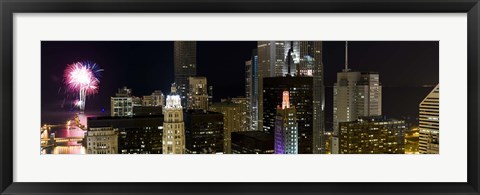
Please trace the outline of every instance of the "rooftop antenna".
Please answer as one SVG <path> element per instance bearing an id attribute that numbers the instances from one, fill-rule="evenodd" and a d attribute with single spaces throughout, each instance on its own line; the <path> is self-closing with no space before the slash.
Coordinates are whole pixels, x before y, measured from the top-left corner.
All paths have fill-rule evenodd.
<path id="1" fill-rule="evenodd" d="M 345 44 L 345 69 L 342 71 L 347 72 L 351 69 L 348 69 L 348 41 L 346 41 Z"/>

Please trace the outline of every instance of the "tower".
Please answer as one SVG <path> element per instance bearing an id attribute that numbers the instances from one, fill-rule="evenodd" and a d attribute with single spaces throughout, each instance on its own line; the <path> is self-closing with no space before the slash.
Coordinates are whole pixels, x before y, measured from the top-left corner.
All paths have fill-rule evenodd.
<path id="1" fill-rule="evenodd" d="M 439 154 L 439 85 L 437 85 L 425 98 L 419 105 L 419 154 Z"/>
<path id="2" fill-rule="evenodd" d="M 171 88 L 171 94 L 167 96 L 165 109 L 164 113 L 163 136 L 162 146 L 163 150 L 163 154 L 185 154 L 185 131 L 183 117 L 183 111 L 182 109 L 180 95 L 178 95 L 176 90 L 177 88 L 176 84 L 174 83 Z"/>
<path id="3" fill-rule="evenodd" d="M 174 41 L 174 68 L 175 82 L 178 88 L 178 94 L 181 98 L 182 107 L 186 107 L 187 101 L 187 96 L 189 88 L 188 78 L 192 76 L 196 76 L 197 73 L 196 68 L 196 41 Z"/>
<path id="4" fill-rule="evenodd" d="M 349 122 L 357 120 L 359 117 L 368 116 L 378 116 L 382 114 L 381 100 L 382 88 L 379 81 L 379 74 L 375 72 L 352 72 L 348 67 L 348 42 L 345 43 L 345 67 L 342 72 L 337 72 L 337 81 L 334 85 L 334 90 L 333 94 L 334 98 L 333 117 L 334 124 L 333 125 L 335 135 L 338 135 L 339 125 L 340 122 Z"/>
<path id="5" fill-rule="evenodd" d="M 277 112 L 275 124 L 274 141 L 274 146 L 275 154 L 298 154 L 298 126 L 296 116 L 296 110 L 294 107 L 290 107 L 289 96 L 289 91 L 284 91 L 282 95 L 282 105 L 277 108 Z"/>

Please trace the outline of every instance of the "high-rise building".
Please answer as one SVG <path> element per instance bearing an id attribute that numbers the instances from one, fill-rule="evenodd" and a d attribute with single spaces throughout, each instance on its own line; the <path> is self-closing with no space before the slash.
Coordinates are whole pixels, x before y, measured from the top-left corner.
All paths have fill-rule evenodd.
<path id="1" fill-rule="evenodd" d="M 247 120 L 249 107 L 248 103 L 249 103 L 247 98 L 241 97 L 237 97 L 235 98 L 231 98 L 231 100 L 229 100 L 233 103 L 241 105 L 240 106 L 239 114 L 240 114 L 239 120 L 240 124 L 240 131 L 246 131 L 250 130 Z M 230 101 L 228 100 L 223 100 L 226 101 Z"/>
<path id="2" fill-rule="evenodd" d="M 339 122 L 348 122 L 357 120 L 359 117 L 370 116 L 378 116 L 382 115 L 382 94 L 382 88 L 379 81 L 379 74 L 374 72 L 351 72 L 348 68 L 348 43 L 346 43 L 346 52 L 345 69 L 341 72 L 337 73 L 337 81 L 334 85 L 334 90 L 333 94 L 334 98 L 333 111 L 333 120 L 334 136 L 338 135 L 339 127 Z"/>
<path id="3" fill-rule="evenodd" d="M 437 85 L 424 99 L 420 104 L 419 107 L 419 153 L 424 154 L 439 154 L 439 85 Z"/>
<path id="4" fill-rule="evenodd" d="M 192 76 L 196 76 L 197 73 L 196 68 L 196 41 L 174 41 L 174 68 L 175 82 L 178 88 L 178 94 L 180 95 L 182 103 L 182 107 L 187 107 L 187 97 L 189 88 L 188 83 L 188 78 Z"/>
<path id="5" fill-rule="evenodd" d="M 247 117 L 247 125 L 249 126 L 249 130 L 254 131 L 258 131 L 258 119 L 259 121 L 258 112 L 259 93 L 258 88 L 258 56 L 256 48 L 252 53 L 252 56 L 250 60 L 245 62 L 245 69 L 246 71 L 245 76 L 246 90 L 245 94 L 248 102 Z"/>
<path id="6" fill-rule="evenodd" d="M 223 134 L 224 130 L 223 123 L 223 115 L 220 113 L 202 110 L 188 110 L 184 113 L 185 115 L 185 125 L 186 153 L 193 154 L 210 154 L 223 153 L 224 136 Z"/>
<path id="7" fill-rule="evenodd" d="M 298 152 L 301 154 L 313 154 L 313 125 L 314 121 L 313 114 L 313 77 L 272 77 L 270 78 L 264 78 L 264 91 L 263 95 L 264 109 L 263 117 L 264 121 L 263 131 L 268 132 L 273 135 L 275 127 L 275 123 L 277 112 L 277 106 L 283 103 L 283 91 L 289 91 L 290 103 L 292 107 L 295 107 L 298 126 Z"/>
<path id="8" fill-rule="evenodd" d="M 130 88 L 125 87 L 118 90 L 118 93 L 116 93 L 115 97 L 111 97 L 111 116 L 132 116 L 133 114 L 133 101 L 132 92 Z"/>
<path id="9" fill-rule="evenodd" d="M 405 150 L 404 147 L 405 129 L 406 131 L 405 121 L 401 120 L 386 119 L 384 116 L 376 116 L 374 117 L 361 117 L 357 120 L 352 122 L 341 122 L 339 125 L 339 134 L 338 138 L 339 144 L 339 153 L 342 154 L 404 154 Z"/>
<path id="10" fill-rule="evenodd" d="M 162 152 L 163 117 L 163 115 L 141 115 L 137 115 L 136 112 L 134 116 L 122 117 L 113 117 L 109 116 L 101 117 L 88 117 L 87 122 L 89 129 L 98 128 L 113 128 L 118 134 L 118 153 L 123 154 L 161 154 Z M 143 108 L 141 107 L 134 107 L 134 109 L 139 108 Z M 162 107 L 153 107 L 157 109 Z"/>
<path id="11" fill-rule="evenodd" d="M 233 132 L 231 136 L 232 136 L 232 150 L 233 154 L 274 154 L 274 139 L 273 135 L 262 131 L 247 131 L 245 132 Z"/>
<path id="12" fill-rule="evenodd" d="M 224 122 L 224 153 L 231 154 L 231 133 L 234 132 L 246 131 L 247 127 L 245 121 L 246 121 L 244 113 L 245 108 L 243 104 L 234 103 L 230 100 L 224 100 L 221 102 L 213 103 L 209 108 L 210 111 L 221 113 L 223 114 Z"/>
<path id="13" fill-rule="evenodd" d="M 177 87 L 174 82 L 171 88 L 171 95 L 167 95 L 166 104 L 164 111 L 164 121 L 163 128 L 164 126 L 163 137 L 163 144 L 162 148 L 163 150 L 163 154 L 185 154 L 185 131 L 183 117 L 183 110 L 181 104 L 181 100 L 180 95 L 177 95 Z"/>
<path id="14" fill-rule="evenodd" d="M 310 128 L 313 128 L 311 137 L 312 142 L 308 148 L 309 153 L 325 153 L 325 133 L 324 110 L 325 107 L 324 94 L 323 65 L 322 60 L 322 41 L 264 41 L 258 43 L 258 81 L 259 103 L 258 101 L 259 126 L 264 129 L 265 125 L 265 119 L 261 116 L 265 116 L 264 95 L 264 78 L 271 77 L 289 77 L 293 76 L 300 77 L 313 77 L 311 85 L 312 87 L 313 98 L 311 103 L 313 106 L 313 120 Z"/>
<path id="15" fill-rule="evenodd" d="M 284 90 L 283 94 L 283 98 L 282 105 L 277 108 L 277 114 L 275 124 L 274 142 L 274 146 L 275 154 L 298 154 L 298 126 L 296 116 L 296 111 L 294 107 L 290 107 L 289 96 L 289 92 Z"/>
<path id="16" fill-rule="evenodd" d="M 187 105 L 187 109 L 198 109 L 207 110 L 208 108 L 208 95 L 207 82 L 207 78 L 205 77 L 189 77 L 189 88 Z"/>
<path id="17" fill-rule="evenodd" d="M 86 147 L 87 145 L 87 154 L 117 154 L 118 152 L 118 132 L 114 131 L 115 130 L 111 127 L 105 127 L 101 128 L 89 128 L 87 132 L 86 138 L 87 142 Z"/>

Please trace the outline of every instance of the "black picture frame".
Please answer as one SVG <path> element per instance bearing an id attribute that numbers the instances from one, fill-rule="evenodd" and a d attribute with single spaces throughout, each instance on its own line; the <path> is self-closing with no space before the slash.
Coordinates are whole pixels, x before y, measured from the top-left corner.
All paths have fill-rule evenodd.
<path id="1" fill-rule="evenodd" d="M 4 194 L 65 194 L 69 193 L 86 194 L 118 194 L 122 193 L 141 194 L 316 194 L 368 194 L 377 193 L 416 194 L 479 194 L 479 143 L 478 125 L 479 71 L 479 16 L 480 8 L 478 0 L 228 0 L 81 0 L 0 0 L 1 18 L 0 87 L 0 142 L 1 146 L 0 159 L 0 191 Z M 78 13 L 137 13 L 153 12 L 198 13 L 202 12 L 215 13 L 225 12 L 246 13 L 312 13 L 316 12 L 343 13 L 351 12 L 356 13 L 438 13 L 442 12 L 451 13 L 468 13 L 468 157 L 467 161 L 468 175 L 468 182 L 464 183 L 291 183 L 33 183 L 13 182 L 13 115 L 13 59 L 13 13 L 70 13 Z"/>

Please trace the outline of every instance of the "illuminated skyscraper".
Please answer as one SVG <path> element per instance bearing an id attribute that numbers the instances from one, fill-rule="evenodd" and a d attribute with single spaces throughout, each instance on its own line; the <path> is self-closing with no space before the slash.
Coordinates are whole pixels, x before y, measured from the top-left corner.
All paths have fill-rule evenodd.
<path id="1" fill-rule="evenodd" d="M 437 85 L 425 98 L 420 104 L 419 107 L 419 153 L 424 154 L 439 154 L 439 85 Z"/>
<path id="2" fill-rule="evenodd" d="M 263 93 L 264 101 L 264 111 L 263 115 L 264 121 L 264 126 L 263 130 L 273 135 L 275 131 L 275 124 L 277 112 L 277 106 L 282 104 L 284 91 L 288 91 L 289 93 L 290 106 L 295 107 L 297 113 L 296 115 L 298 126 L 298 154 L 313 154 L 313 124 L 314 120 L 313 112 L 314 108 L 313 101 L 313 77 L 272 77 L 270 78 L 264 78 L 264 95 Z"/>
<path id="3" fill-rule="evenodd" d="M 275 124 L 274 140 L 274 144 L 275 154 L 298 154 L 298 126 L 296 116 L 296 111 L 294 107 L 290 107 L 289 96 L 289 92 L 284 90 L 283 95 L 283 99 L 281 107 L 277 108 L 277 114 Z"/>
<path id="4" fill-rule="evenodd" d="M 178 94 L 180 95 L 182 103 L 182 107 L 186 107 L 187 101 L 187 97 L 189 88 L 188 83 L 188 78 L 192 76 L 196 76 L 197 73 L 196 68 L 196 41 L 174 41 L 174 68 L 175 82 L 178 88 Z"/>
<path id="5" fill-rule="evenodd" d="M 271 104 L 265 102 L 264 91 L 264 78 L 271 77 L 314 77 L 308 85 L 313 88 L 310 92 L 312 93 L 312 111 L 311 116 L 313 116 L 312 120 L 308 129 L 311 129 L 312 135 L 308 136 L 313 141 L 307 145 L 311 145 L 308 148 L 309 153 L 325 153 L 325 141 L 324 134 L 325 130 L 324 113 L 325 104 L 324 97 L 323 62 L 322 61 L 322 41 L 264 41 L 258 43 L 258 83 L 259 100 L 258 104 L 259 122 L 258 126 L 264 127 L 260 129 L 267 129 L 272 123 L 265 121 L 265 113 L 266 106 L 263 104 Z M 302 128 L 299 122 L 299 129 L 304 129 Z M 301 148 L 299 152 L 305 152 Z M 302 145 L 300 140 L 300 145 Z"/>
<path id="6" fill-rule="evenodd" d="M 259 121 L 258 108 L 259 97 L 258 84 L 259 81 L 258 76 L 258 59 L 257 50 L 255 49 L 250 60 L 245 63 L 246 76 L 245 80 L 246 86 L 246 90 L 245 94 L 248 101 L 247 119 L 247 123 L 249 127 L 249 130 L 254 131 L 258 131 L 258 119 Z"/>
<path id="7" fill-rule="evenodd" d="M 382 88 L 379 81 L 379 74 L 372 72 L 351 72 L 348 68 L 348 43 L 346 43 L 346 50 L 345 69 L 341 72 L 337 73 L 337 81 L 334 85 L 334 90 L 333 94 L 334 98 L 333 115 L 333 120 L 334 134 L 338 136 L 338 126 L 340 122 L 348 122 L 357 120 L 359 117 L 368 116 L 377 116 L 382 115 L 382 100 L 381 96 L 382 92 Z"/>
<path id="8" fill-rule="evenodd" d="M 164 127 L 163 136 L 163 145 L 162 143 L 163 154 L 185 154 L 185 131 L 183 119 L 183 113 L 180 96 L 176 92 L 177 87 L 174 82 L 171 88 L 171 95 L 167 96 L 165 109 L 164 114 L 164 122 L 163 129 Z"/>
<path id="9" fill-rule="evenodd" d="M 187 109 L 196 109 L 207 110 L 208 108 L 208 95 L 207 82 L 207 78 L 205 77 L 189 77 L 189 89 L 188 96 Z"/>

